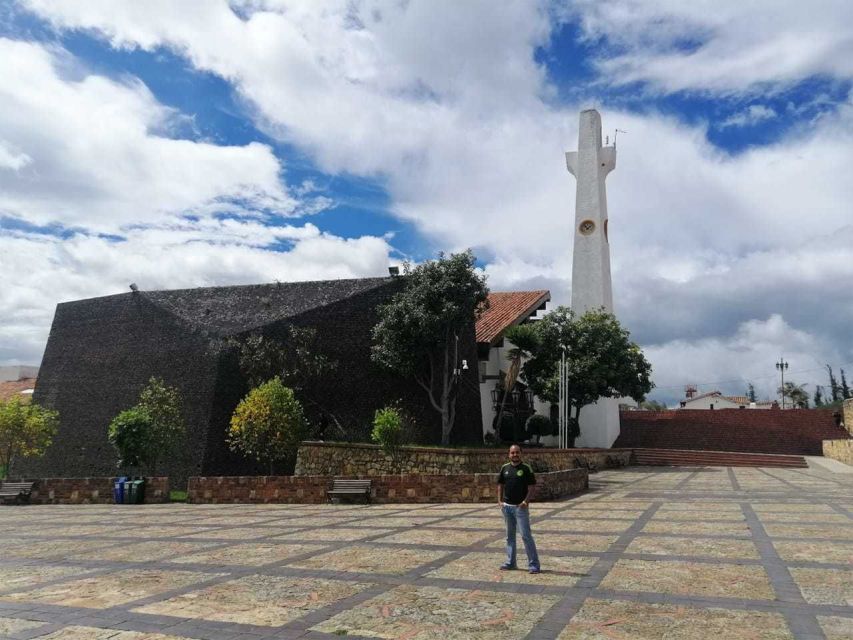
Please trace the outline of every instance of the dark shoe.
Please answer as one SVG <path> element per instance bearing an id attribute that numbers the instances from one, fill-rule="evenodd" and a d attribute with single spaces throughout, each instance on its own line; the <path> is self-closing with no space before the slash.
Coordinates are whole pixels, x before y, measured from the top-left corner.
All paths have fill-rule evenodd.
<path id="1" fill-rule="evenodd" d="M 500 570 L 517 570 L 517 565 L 504 564 L 499 567 Z"/>
<path id="2" fill-rule="evenodd" d="M 529 571 L 530 574 L 538 574 L 541 572 L 539 568 L 530 568 Z"/>

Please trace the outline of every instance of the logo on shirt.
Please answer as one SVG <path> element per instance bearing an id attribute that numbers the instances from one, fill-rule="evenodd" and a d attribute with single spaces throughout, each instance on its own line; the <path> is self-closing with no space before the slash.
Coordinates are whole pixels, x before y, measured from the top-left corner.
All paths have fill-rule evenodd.
<path id="1" fill-rule="evenodd" d="M 524 475 L 524 474 L 523 470 L 519 469 L 516 473 L 517 476 L 520 477 Z"/>

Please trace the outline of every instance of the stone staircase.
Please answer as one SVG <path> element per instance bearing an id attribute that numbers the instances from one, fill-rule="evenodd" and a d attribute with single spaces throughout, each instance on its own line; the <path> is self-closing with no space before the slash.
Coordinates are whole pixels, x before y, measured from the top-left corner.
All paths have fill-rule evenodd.
<path id="1" fill-rule="evenodd" d="M 635 448 L 630 462 L 635 465 L 666 466 L 719 466 L 764 467 L 808 468 L 808 464 L 803 456 L 754 453 L 738 453 L 734 452 Z"/>

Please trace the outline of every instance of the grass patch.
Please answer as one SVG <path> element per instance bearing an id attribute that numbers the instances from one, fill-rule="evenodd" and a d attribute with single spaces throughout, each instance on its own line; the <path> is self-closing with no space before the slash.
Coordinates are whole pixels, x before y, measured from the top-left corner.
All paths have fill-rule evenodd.
<path id="1" fill-rule="evenodd" d="M 179 490 L 170 490 L 169 495 L 169 502 L 187 502 L 187 492 Z"/>

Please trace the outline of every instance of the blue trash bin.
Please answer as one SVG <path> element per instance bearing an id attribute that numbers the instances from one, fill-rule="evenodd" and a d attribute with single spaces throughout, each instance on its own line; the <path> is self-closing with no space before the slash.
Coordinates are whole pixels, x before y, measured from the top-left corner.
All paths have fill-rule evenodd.
<path id="1" fill-rule="evenodd" d="M 127 480 L 127 477 L 118 477 L 114 483 L 114 499 L 116 504 L 125 504 L 125 484 Z"/>

